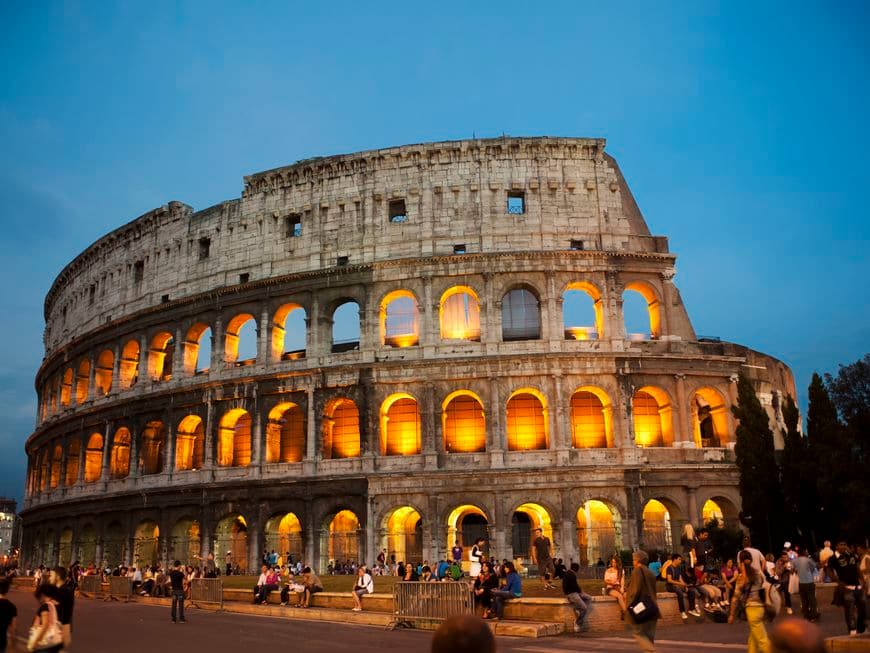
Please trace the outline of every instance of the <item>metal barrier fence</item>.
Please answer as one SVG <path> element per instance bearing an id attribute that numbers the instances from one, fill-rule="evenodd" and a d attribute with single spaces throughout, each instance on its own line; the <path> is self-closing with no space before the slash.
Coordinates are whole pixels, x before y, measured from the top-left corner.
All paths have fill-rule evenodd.
<path id="1" fill-rule="evenodd" d="M 416 582 L 400 582 L 395 585 L 394 596 L 395 620 L 389 625 L 391 629 L 398 627 L 430 627 L 436 625 L 447 618 L 455 615 L 474 614 L 474 598 L 471 585 L 464 582 L 440 582 L 436 583 Z"/>
<path id="2" fill-rule="evenodd" d="M 198 578 L 191 580 L 190 589 L 191 604 L 203 603 L 216 604 L 222 607 L 223 597 L 222 579 L 218 578 Z"/>
<path id="3" fill-rule="evenodd" d="M 128 578 L 111 576 L 109 579 L 109 591 L 108 600 L 119 600 L 123 599 L 127 603 L 132 595 L 132 580 Z"/>
<path id="4" fill-rule="evenodd" d="M 98 596 L 102 591 L 102 580 L 100 576 L 92 575 L 87 576 L 82 576 L 78 584 L 79 593 L 83 595 Z"/>

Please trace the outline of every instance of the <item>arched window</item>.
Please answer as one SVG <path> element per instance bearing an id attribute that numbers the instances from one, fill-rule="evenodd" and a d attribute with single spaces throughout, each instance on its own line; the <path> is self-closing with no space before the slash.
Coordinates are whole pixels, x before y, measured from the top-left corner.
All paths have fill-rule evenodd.
<path id="1" fill-rule="evenodd" d="M 355 561 L 359 560 L 360 539 L 361 531 L 359 519 L 353 511 L 343 510 L 333 516 L 327 523 L 328 541 L 326 549 L 328 560 L 345 561 Z M 320 565 L 325 568 L 325 564 Z"/>
<path id="2" fill-rule="evenodd" d="M 202 469 L 204 462 L 204 428 L 202 419 L 197 415 L 188 415 L 179 424 L 176 435 L 176 451 L 175 460 L 176 470 L 180 471 Z"/>
<path id="3" fill-rule="evenodd" d="M 609 563 L 610 557 L 616 555 L 622 549 L 621 534 L 621 521 L 618 511 L 613 507 L 599 500 L 594 499 L 585 502 L 579 509 L 577 515 L 578 542 L 580 565 L 585 566 L 594 565 L 599 559 Z"/>
<path id="4" fill-rule="evenodd" d="M 440 330 L 442 339 L 480 341 L 480 316 L 478 298 L 472 289 L 465 286 L 456 286 L 447 290 L 442 296 L 440 304 Z"/>
<path id="5" fill-rule="evenodd" d="M 196 323 L 188 329 L 183 344 L 184 348 L 183 353 L 184 375 L 189 376 L 209 371 L 210 366 L 211 348 L 211 329 L 206 323 Z"/>
<path id="6" fill-rule="evenodd" d="M 54 445 L 52 456 L 50 470 L 50 489 L 56 488 L 60 485 L 63 456 L 63 450 L 61 444 Z"/>
<path id="7" fill-rule="evenodd" d="M 64 484 L 67 486 L 73 486 L 78 482 L 80 458 L 81 454 L 81 441 L 77 438 L 73 438 L 69 443 L 67 449 L 67 454 L 65 480 Z"/>
<path id="8" fill-rule="evenodd" d="M 100 396 L 104 396 L 108 395 L 111 389 L 114 363 L 114 351 L 107 349 L 101 352 L 98 357 L 95 372 L 95 384 L 97 392 Z"/>
<path id="9" fill-rule="evenodd" d="M 442 421 L 444 437 L 444 447 L 447 452 L 465 453 L 472 452 L 482 452 L 486 450 L 486 425 L 484 412 L 482 404 L 478 397 L 469 391 L 458 391 L 448 396 L 442 407 Z"/>
<path id="10" fill-rule="evenodd" d="M 547 421 L 543 397 L 536 391 L 528 389 L 516 391 L 511 397 L 507 404 L 506 420 L 508 449 L 516 451 L 546 449 L 548 445 L 547 428 Z"/>
<path id="11" fill-rule="evenodd" d="M 129 476 L 131 435 L 127 428 L 121 427 L 115 431 L 112 444 L 110 466 L 110 475 L 112 479 L 121 479 Z"/>
<path id="12" fill-rule="evenodd" d="M 142 433 L 139 457 L 140 468 L 143 475 L 159 474 L 163 472 L 164 464 L 165 426 L 161 421 L 150 421 L 146 425 Z"/>
<path id="13" fill-rule="evenodd" d="M 632 411 L 634 423 L 635 441 L 638 446 L 646 447 L 665 446 L 672 444 L 673 440 L 672 423 L 672 411 L 668 395 L 659 388 L 649 387 L 643 387 L 634 394 L 632 402 Z"/>
<path id="14" fill-rule="evenodd" d="M 272 360 L 296 360 L 306 357 L 306 340 L 307 330 L 305 309 L 297 304 L 284 304 L 276 311 L 272 326 Z"/>
<path id="15" fill-rule="evenodd" d="M 152 338 L 150 347 L 148 353 L 148 370 L 149 376 L 153 381 L 158 382 L 169 381 L 172 377 L 172 365 L 174 350 L 174 341 L 172 335 L 167 332 L 162 332 L 157 334 Z"/>
<path id="16" fill-rule="evenodd" d="M 417 401 L 410 394 L 398 393 L 387 398 L 381 406 L 381 455 L 409 455 L 421 453 L 421 433 L 420 416 Z"/>
<path id="17" fill-rule="evenodd" d="M 99 433 L 92 433 L 87 442 L 85 461 L 84 479 L 86 483 L 92 483 L 99 480 L 102 472 L 103 446 L 103 436 Z"/>
<path id="18" fill-rule="evenodd" d="M 388 294 L 381 303 L 381 324 L 382 344 L 392 347 L 407 347 L 419 344 L 419 313 L 416 299 L 410 291 L 404 290 L 398 290 Z"/>
<path id="19" fill-rule="evenodd" d="M 245 467 L 251 463 L 251 415 L 243 409 L 232 409 L 223 416 L 220 422 L 218 442 L 218 466 Z"/>
<path id="20" fill-rule="evenodd" d="M 300 462 L 305 454 L 306 430 L 306 418 L 301 408 L 293 402 L 284 402 L 276 406 L 269 412 L 269 419 L 266 429 L 266 462 L 273 463 L 279 462 L 284 463 Z"/>
<path id="21" fill-rule="evenodd" d="M 90 361 L 85 359 L 80 362 L 76 376 L 75 389 L 76 403 L 80 405 L 87 401 L 89 389 L 90 375 Z"/>
<path id="22" fill-rule="evenodd" d="M 712 388 L 706 387 L 698 390 L 693 394 L 692 411 L 693 435 L 697 447 L 725 447 L 730 441 L 728 414 L 728 409 L 723 395 L 718 391 Z"/>
<path id="23" fill-rule="evenodd" d="M 599 388 L 588 386 L 579 389 L 571 396 L 571 416 L 573 447 L 578 448 L 602 448 L 613 446 L 612 429 L 612 409 L 608 396 Z"/>
<path id="24" fill-rule="evenodd" d="M 239 366 L 251 364 L 257 358 L 257 323 L 252 314 L 243 313 L 232 318 L 227 325 L 225 337 L 225 362 Z"/>
<path id="25" fill-rule="evenodd" d="M 599 289 L 589 282 L 576 282 L 569 285 L 563 296 L 563 322 L 565 338 L 569 340 L 596 340 L 604 337 L 603 303 Z"/>
<path id="26" fill-rule="evenodd" d="M 647 283 L 638 281 L 627 284 L 623 296 L 623 314 L 627 340 L 644 340 L 657 339 L 661 337 L 661 326 L 660 303 L 654 289 Z"/>
<path id="27" fill-rule="evenodd" d="M 67 368 L 63 375 L 61 385 L 60 400 L 61 406 L 69 406 L 71 402 L 73 381 L 73 372 L 72 368 Z"/>
<path id="28" fill-rule="evenodd" d="M 49 452 L 47 447 L 43 447 L 39 455 L 39 487 L 41 491 L 47 491 L 49 487 L 50 467 Z"/>
<path id="29" fill-rule="evenodd" d="M 507 292 L 502 299 L 502 341 L 534 340 L 540 338 L 541 326 L 539 301 L 536 295 L 530 290 L 526 288 L 516 288 Z"/>
<path id="30" fill-rule="evenodd" d="M 134 340 L 129 340 L 125 345 L 122 351 L 119 369 L 119 378 L 121 389 L 130 389 L 138 380 L 138 370 L 140 354 L 140 347 L 138 341 Z"/>
<path id="31" fill-rule="evenodd" d="M 323 457 L 329 459 L 355 457 L 360 455 L 360 434 L 359 413 L 356 405 L 352 400 L 345 398 L 337 398 L 330 401 L 324 410 Z"/>
<path id="32" fill-rule="evenodd" d="M 353 301 L 345 301 L 336 308 L 332 316 L 332 343 L 331 352 L 337 353 L 359 349 L 360 339 L 360 312 L 359 305 Z"/>

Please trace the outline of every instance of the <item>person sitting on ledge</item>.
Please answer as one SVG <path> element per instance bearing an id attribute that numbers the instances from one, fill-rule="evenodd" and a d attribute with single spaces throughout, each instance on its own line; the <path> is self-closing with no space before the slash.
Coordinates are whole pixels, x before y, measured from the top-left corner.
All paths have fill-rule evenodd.
<path id="1" fill-rule="evenodd" d="M 493 612 L 489 618 L 503 619 L 504 605 L 505 600 L 522 597 L 521 586 L 521 579 L 512 562 L 509 561 L 504 563 L 505 583 L 503 587 L 492 591 L 493 601 Z"/>
<path id="2" fill-rule="evenodd" d="M 368 572 L 365 565 L 360 565 L 358 569 L 358 575 L 352 595 L 356 606 L 351 610 L 356 611 L 362 611 L 362 602 L 361 600 L 364 595 L 373 593 L 374 585 L 372 577 Z"/>
<path id="3" fill-rule="evenodd" d="M 306 566 L 303 570 L 302 578 L 303 594 L 302 601 L 300 607 L 305 608 L 309 608 L 312 595 L 319 592 L 322 592 L 324 588 L 318 576 L 314 573 L 312 571 L 310 567 Z"/>

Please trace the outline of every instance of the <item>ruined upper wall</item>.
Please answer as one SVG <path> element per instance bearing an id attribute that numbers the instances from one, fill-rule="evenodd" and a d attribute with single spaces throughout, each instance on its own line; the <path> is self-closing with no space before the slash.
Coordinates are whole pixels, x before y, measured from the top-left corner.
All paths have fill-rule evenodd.
<path id="1" fill-rule="evenodd" d="M 614 159 L 604 153 L 604 139 L 542 138 L 472 140 L 414 145 L 309 160 L 246 177 L 242 197 L 198 212 L 177 201 L 150 212 L 98 240 L 68 265 L 56 279 L 45 301 L 47 353 L 100 325 L 156 304 L 238 283 L 242 274 L 252 280 L 332 267 L 345 262 L 352 265 L 388 260 L 453 254 L 455 245 L 463 245 L 468 253 L 569 249 L 573 241 L 581 241 L 584 249 L 629 252 L 666 253 L 666 239 L 651 235 Z M 408 219 L 402 223 L 389 222 L 389 201 L 404 199 Z M 507 213 L 507 196 L 513 192 L 524 192 L 525 211 L 521 216 Z M 293 237 L 293 219 L 301 219 L 301 234 Z"/>

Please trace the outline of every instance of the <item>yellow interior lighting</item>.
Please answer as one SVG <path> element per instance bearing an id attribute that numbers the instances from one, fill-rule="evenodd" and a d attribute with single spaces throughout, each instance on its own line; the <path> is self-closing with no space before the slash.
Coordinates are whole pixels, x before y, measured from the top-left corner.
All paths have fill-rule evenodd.
<path id="1" fill-rule="evenodd" d="M 514 392 L 507 404 L 507 437 L 509 450 L 518 451 L 546 449 L 548 440 L 547 424 L 545 402 L 542 395 L 534 389 L 524 389 Z"/>
<path id="2" fill-rule="evenodd" d="M 444 445 L 447 452 L 465 453 L 476 452 L 482 452 L 486 450 L 486 422 L 482 403 L 478 397 L 469 391 L 461 390 L 450 394 L 444 401 L 442 405 L 442 430 L 444 434 Z"/>
<path id="3" fill-rule="evenodd" d="M 419 454 L 421 449 L 421 429 L 419 409 L 416 399 L 410 395 L 403 393 L 397 393 L 387 398 L 384 402 L 381 409 L 381 441 L 382 455 L 408 455 Z"/>
<path id="4" fill-rule="evenodd" d="M 356 404 L 352 400 L 345 398 L 338 398 L 329 402 L 324 412 L 326 417 L 324 421 L 324 457 L 329 458 L 341 458 L 356 457 L 360 455 L 361 445 L 359 414 Z"/>

